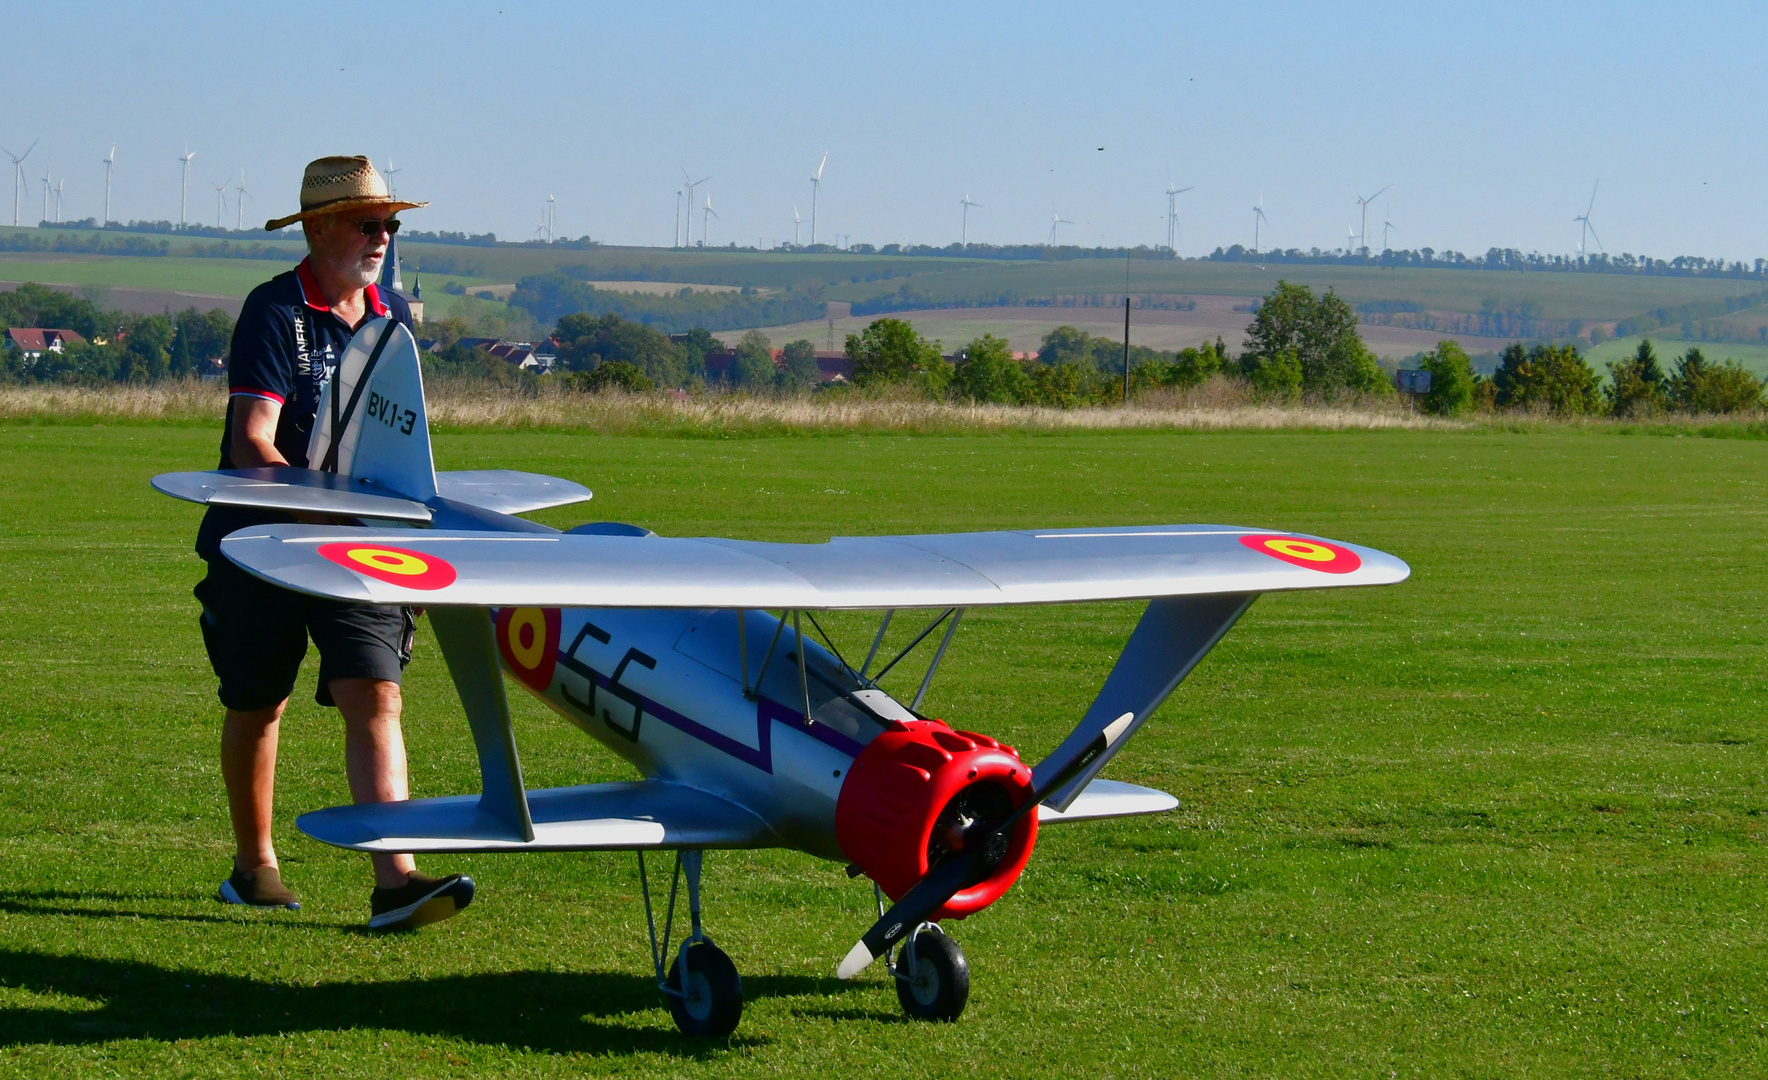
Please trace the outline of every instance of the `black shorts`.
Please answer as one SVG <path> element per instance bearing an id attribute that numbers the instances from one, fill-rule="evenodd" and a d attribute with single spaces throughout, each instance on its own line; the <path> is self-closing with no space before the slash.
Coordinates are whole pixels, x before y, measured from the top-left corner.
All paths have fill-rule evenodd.
<path id="1" fill-rule="evenodd" d="M 411 655 L 416 620 L 408 607 L 338 602 L 297 593 L 263 582 L 223 558 L 209 561 L 207 575 L 193 590 L 203 609 L 200 624 L 211 665 L 220 680 L 219 697 L 225 708 L 248 712 L 276 705 L 291 694 L 311 636 L 321 655 L 316 700 L 321 706 L 334 706 L 328 684 L 338 678 L 368 678 L 399 683 Z"/>

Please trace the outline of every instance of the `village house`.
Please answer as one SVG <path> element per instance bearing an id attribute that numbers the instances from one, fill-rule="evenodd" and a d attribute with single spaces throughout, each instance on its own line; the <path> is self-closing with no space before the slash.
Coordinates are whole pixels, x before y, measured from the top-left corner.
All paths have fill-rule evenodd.
<path id="1" fill-rule="evenodd" d="M 71 330 L 51 328 L 13 328 L 8 330 L 8 345 L 21 351 L 25 360 L 36 360 L 45 352 L 62 353 L 65 344 L 85 343 L 83 336 Z"/>

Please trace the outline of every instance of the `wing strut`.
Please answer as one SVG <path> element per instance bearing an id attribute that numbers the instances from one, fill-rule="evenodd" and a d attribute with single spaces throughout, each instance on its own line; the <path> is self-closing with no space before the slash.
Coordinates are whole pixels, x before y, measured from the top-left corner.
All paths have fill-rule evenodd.
<path id="1" fill-rule="evenodd" d="M 945 634 L 929 665 L 922 682 L 910 707 L 911 712 L 918 712 L 944 655 L 957 629 L 965 609 L 960 607 L 952 610 L 952 617 Z"/>
<path id="2" fill-rule="evenodd" d="M 1106 749 L 1041 801 L 1054 810 L 1063 812 L 1094 777 L 1250 606 L 1258 594 L 1220 594 L 1200 596 L 1159 598 L 1152 600 L 1095 700 L 1073 733 L 1032 771 L 1034 787 L 1040 789 L 1104 731 L 1128 715 L 1129 725 L 1110 740 Z"/>
<path id="3" fill-rule="evenodd" d="M 521 773 L 490 614 L 484 608 L 440 607 L 429 609 L 429 616 L 469 722 L 482 773 L 483 789 L 478 808 L 511 828 L 513 836 L 526 843 L 536 838 Z"/>

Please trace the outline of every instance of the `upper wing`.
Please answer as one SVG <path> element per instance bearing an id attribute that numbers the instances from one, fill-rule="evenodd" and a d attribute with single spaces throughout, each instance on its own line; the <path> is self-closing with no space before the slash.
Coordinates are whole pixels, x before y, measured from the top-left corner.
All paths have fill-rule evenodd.
<path id="1" fill-rule="evenodd" d="M 276 525 L 243 529 L 223 540 L 222 553 L 245 569 L 278 585 L 315 595 L 372 603 L 477 606 L 850 609 L 1002 605 L 1277 591 L 1396 583 L 1410 575 L 1405 562 L 1375 549 L 1263 530 L 1204 525 L 1126 527 L 833 539 L 823 544 L 780 544 L 728 540 L 570 534 L 550 535 Z"/>
<path id="2" fill-rule="evenodd" d="M 303 832 L 321 842 L 363 851 L 402 852 L 449 852 L 531 850 L 625 850 L 655 848 L 738 848 L 778 846 L 780 841 L 760 819 L 743 808 L 713 795 L 657 779 L 529 791 L 526 799 L 532 815 L 534 840 L 524 842 L 507 824 L 481 808 L 479 796 L 444 797 L 338 807 L 302 814 L 295 823 Z"/>

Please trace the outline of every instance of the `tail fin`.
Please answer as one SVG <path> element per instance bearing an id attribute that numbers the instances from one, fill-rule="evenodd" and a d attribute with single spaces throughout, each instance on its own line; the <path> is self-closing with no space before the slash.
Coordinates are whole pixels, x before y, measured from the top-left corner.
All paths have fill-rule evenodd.
<path id="1" fill-rule="evenodd" d="M 421 502 L 434 498 L 437 492 L 418 350 L 411 332 L 390 317 L 366 322 L 350 343 L 322 394 L 308 449 L 309 467 L 370 482 Z"/>

